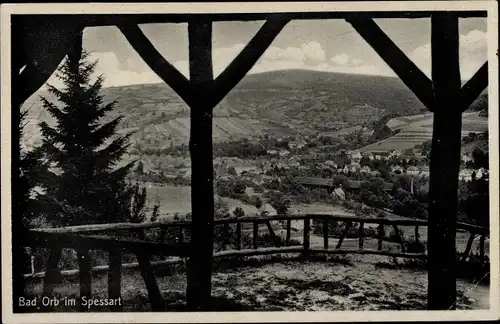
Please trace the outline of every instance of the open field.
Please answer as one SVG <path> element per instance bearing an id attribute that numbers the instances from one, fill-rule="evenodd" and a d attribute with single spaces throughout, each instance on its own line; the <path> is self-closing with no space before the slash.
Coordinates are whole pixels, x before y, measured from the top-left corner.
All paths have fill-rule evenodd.
<path id="1" fill-rule="evenodd" d="M 432 139 L 432 132 L 433 114 L 418 114 L 420 115 L 407 116 L 390 119 L 387 126 L 393 130 L 399 130 L 399 133 L 391 137 L 364 147 L 360 150 L 367 152 L 374 151 L 372 152 L 380 151 L 403 150 L 411 148 L 424 142 Z M 466 136 L 471 132 L 483 132 L 488 130 L 488 119 L 484 117 L 480 117 L 478 113 L 465 113 L 462 122 L 462 136 Z"/>

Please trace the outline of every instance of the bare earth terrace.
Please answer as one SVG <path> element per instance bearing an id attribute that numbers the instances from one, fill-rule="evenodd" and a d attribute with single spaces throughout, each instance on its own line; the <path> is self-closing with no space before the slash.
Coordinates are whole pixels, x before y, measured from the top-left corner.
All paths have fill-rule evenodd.
<path id="1" fill-rule="evenodd" d="M 212 279 L 213 290 L 212 294 L 213 310 L 222 311 L 338 311 L 361 310 L 426 310 L 427 300 L 427 271 L 393 268 L 387 264 L 387 257 L 363 255 L 331 258 L 317 257 L 307 261 L 291 257 L 254 258 L 245 262 L 241 261 L 222 263 L 215 267 Z M 166 304 L 166 311 L 185 311 L 186 274 L 181 270 L 173 274 L 158 268 L 156 272 L 158 285 Z M 123 273 L 122 287 L 123 311 L 149 311 L 150 307 L 145 284 L 138 270 L 131 270 Z M 487 286 L 462 280 L 457 280 L 457 309 L 489 309 L 489 290 Z M 73 298 L 78 298 L 79 292 L 78 279 L 66 278 L 54 291 L 54 296 Z M 92 298 L 107 298 L 107 279 L 106 274 L 93 277 Z M 41 296 L 42 284 L 34 282 L 27 286 L 27 294 Z M 77 306 L 57 308 L 59 312 L 80 311 Z M 96 307 L 90 311 L 110 311 L 105 307 Z"/>

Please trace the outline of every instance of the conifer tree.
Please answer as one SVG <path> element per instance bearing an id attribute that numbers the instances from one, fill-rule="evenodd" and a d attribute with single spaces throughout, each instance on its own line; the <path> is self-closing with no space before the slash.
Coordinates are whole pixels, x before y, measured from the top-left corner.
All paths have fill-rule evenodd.
<path id="1" fill-rule="evenodd" d="M 70 53 L 55 74 L 63 83 L 62 90 L 48 84 L 49 92 L 56 97 L 59 105 L 45 97 L 41 98 L 44 108 L 54 117 L 56 122 L 53 128 L 43 121 L 40 125 L 43 137 L 43 149 L 54 170 L 53 175 L 54 180 L 46 183 L 47 195 L 51 200 L 48 216 L 52 216 L 59 226 L 130 221 L 139 222 L 143 220 L 146 194 L 145 188 L 139 189 L 138 185 L 127 184 L 126 177 L 134 163 L 118 166 L 128 147 L 128 140 L 131 134 L 119 136 L 115 133 L 122 117 L 117 117 L 104 123 L 102 119 L 113 110 L 116 101 L 104 104 L 101 93 L 103 77 L 99 76 L 95 81 L 91 81 L 97 62 L 88 62 L 88 54 L 79 46 Z"/>

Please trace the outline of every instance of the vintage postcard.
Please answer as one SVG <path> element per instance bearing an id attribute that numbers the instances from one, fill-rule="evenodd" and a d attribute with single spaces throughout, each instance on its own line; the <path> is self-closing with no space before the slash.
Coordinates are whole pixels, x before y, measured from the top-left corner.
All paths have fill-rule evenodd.
<path id="1" fill-rule="evenodd" d="M 498 5 L 496 1 L 442 1 L 335 2 L 56 4 L 10 4 L 1 6 L 1 80 L 2 313 L 4 323 L 327 322 L 499 319 L 499 212 Z"/>

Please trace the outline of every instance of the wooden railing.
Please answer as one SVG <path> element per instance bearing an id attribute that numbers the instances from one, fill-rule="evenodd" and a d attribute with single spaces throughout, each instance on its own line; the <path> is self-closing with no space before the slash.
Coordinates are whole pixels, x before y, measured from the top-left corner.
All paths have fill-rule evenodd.
<path id="1" fill-rule="evenodd" d="M 408 252 L 398 226 L 414 226 L 414 240 L 419 241 L 419 227 L 427 227 L 427 220 L 405 219 L 367 218 L 361 217 L 319 214 L 312 215 L 288 215 L 230 218 L 218 219 L 214 221 L 216 227 L 222 227 L 223 247 L 230 245 L 235 248 L 213 252 L 214 258 L 231 257 L 241 257 L 290 253 L 300 253 L 306 258 L 313 254 L 369 254 L 396 257 L 426 259 L 426 253 Z M 165 305 L 152 267 L 169 261 L 150 262 L 153 255 L 185 258 L 191 255 L 190 247 L 185 238 L 185 230 L 190 228 L 192 222 L 183 220 L 170 220 L 147 223 L 124 223 L 89 225 L 60 228 L 33 229 L 26 233 L 26 246 L 50 249 L 50 254 L 47 263 L 43 284 L 43 296 L 51 296 L 59 274 L 58 266 L 63 248 L 73 249 L 77 251 L 79 271 L 71 270 L 79 275 L 80 289 L 80 297 L 91 297 L 91 280 L 93 270 L 108 271 L 108 290 L 109 298 L 117 298 L 121 296 L 122 254 L 126 251 L 135 255 L 138 263 L 126 267 L 138 267 L 145 282 L 153 311 L 165 310 Z M 469 224 L 457 223 L 457 230 L 468 231 L 470 235 L 465 249 L 460 260 L 465 261 L 470 254 L 475 235 L 480 235 L 480 257 L 485 258 L 485 237 L 489 236 L 488 229 Z M 145 230 L 156 228 L 161 230 L 160 236 L 163 241 L 167 229 L 177 228 L 176 245 L 146 239 Z M 387 240 L 384 231 L 384 226 L 391 226 L 399 239 L 400 251 L 383 250 L 383 242 Z M 91 268 L 89 250 L 103 250 L 109 253 L 109 265 Z M 377 224 L 377 249 L 365 249 L 365 224 Z M 345 227 L 334 248 L 330 247 L 329 222 L 345 222 Z M 322 222 L 321 234 L 324 245 L 320 248 L 311 245 L 311 224 L 313 220 Z M 358 249 L 342 249 L 342 244 L 353 226 L 357 226 Z M 265 224 L 274 246 L 259 248 L 259 224 Z M 302 230 L 302 242 L 298 245 L 291 245 L 292 221 L 303 222 Z M 251 247 L 243 249 L 242 240 L 245 224 L 251 224 L 248 229 L 252 232 Z M 271 221 L 284 221 L 285 240 L 279 238 L 274 231 Z M 134 238 L 126 238 L 119 235 L 120 232 L 135 233 Z M 234 238 L 228 234 L 230 225 L 236 225 Z"/>

